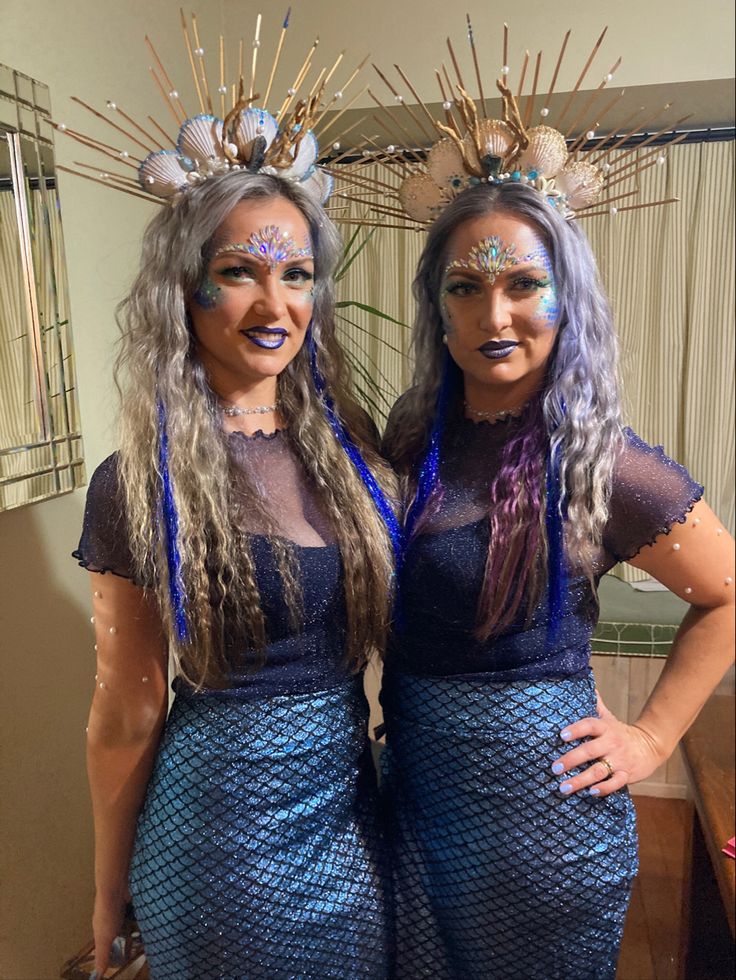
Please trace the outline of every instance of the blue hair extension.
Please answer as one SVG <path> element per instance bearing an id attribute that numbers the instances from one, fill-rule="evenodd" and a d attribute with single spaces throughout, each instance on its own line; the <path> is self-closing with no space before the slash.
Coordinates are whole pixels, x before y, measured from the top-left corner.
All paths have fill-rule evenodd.
<path id="1" fill-rule="evenodd" d="M 168 439 L 166 425 L 166 415 L 163 403 L 159 400 L 158 405 L 159 427 L 159 465 L 162 483 L 162 493 L 159 505 L 159 512 L 166 537 L 166 549 L 171 607 L 173 611 L 176 634 L 180 642 L 189 642 L 189 637 L 186 620 L 185 597 L 181 574 L 181 558 L 178 547 L 178 517 L 172 489 L 168 460 Z"/>
<path id="2" fill-rule="evenodd" d="M 311 328 L 308 334 L 308 345 L 313 379 L 317 392 L 324 404 L 326 417 L 338 440 L 360 476 L 388 530 L 397 563 L 401 560 L 402 548 L 402 530 L 399 522 L 383 491 L 366 464 L 358 448 L 350 437 L 335 411 L 334 403 L 326 390 L 325 380 L 320 371 L 317 362 L 317 348 Z"/>
<path id="3" fill-rule="evenodd" d="M 450 368 L 451 360 L 449 354 L 446 350 L 445 355 L 428 449 L 422 462 L 417 482 L 417 488 L 415 496 L 406 518 L 404 531 L 405 541 L 408 545 L 414 530 L 438 481 L 441 443 L 446 420 L 450 386 Z"/>
<path id="4" fill-rule="evenodd" d="M 564 521 L 566 508 L 561 509 L 562 490 L 560 479 L 560 449 L 550 449 L 546 469 L 546 513 L 545 517 L 548 545 L 548 640 L 554 640 L 558 635 L 563 616 L 565 595 L 567 590 L 567 571 L 564 548 Z"/>

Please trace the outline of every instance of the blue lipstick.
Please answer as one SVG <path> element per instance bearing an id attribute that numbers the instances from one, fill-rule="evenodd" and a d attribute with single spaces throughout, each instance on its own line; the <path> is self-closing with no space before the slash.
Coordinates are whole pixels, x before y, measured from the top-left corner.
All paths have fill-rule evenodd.
<path id="1" fill-rule="evenodd" d="M 477 348 L 483 356 L 489 359 L 500 359 L 509 356 L 518 346 L 518 342 L 512 341 L 489 341 Z"/>
<path id="2" fill-rule="evenodd" d="M 273 328 L 262 326 L 248 328 L 240 332 L 255 345 L 263 349 L 276 350 L 282 347 L 288 335 L 286 330 L 282 328 Z"/>

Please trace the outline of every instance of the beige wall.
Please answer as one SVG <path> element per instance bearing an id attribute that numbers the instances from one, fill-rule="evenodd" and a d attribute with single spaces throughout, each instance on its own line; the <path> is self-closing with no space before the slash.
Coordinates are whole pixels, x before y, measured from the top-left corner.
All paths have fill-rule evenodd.
<path id="1" fill-rule="evenodd" d="M 0 975 L 5 980 L 40 980 L 58 975 L 59 964 L 88 938 L 91 895 L 90 825 L 83 769 L 84 726 L 93 673 L 92 637 L 88 617 L 85 577 L 68 556 L 77 541 L 85 494 L 81 493 L 0 515 L 0 644 L 4 659 L 2 817 L 2 927 Z M 134 114 L 148 112 L 152 89 L 141 35 L 149 30 L 168 64 L 179 61 L 181 45 L 178 23 L 179 0 L 75 0 L 4 0 L 0 17 L 0 61 L 50 84 L 55 117 L 80 125 L 85 117 L 65 97 L 76 94 L 100 106 L 110 97 Z M 141 230 L 151 210 L 143 203 L 62 174 L 61 189 L 84 437 L 89 471 L 114 448 L 114 399 L 110 370 L 115 331 L 113 312 L 135 267 Z M 566 3 L 581 51 L 598 32 L 604 17 L 610 24 L 608 49 L 625 55 L 617 82 L 629 86 L 733 76 L 733 13 L 731 0 L 694 4 L 680 0 L 624 0 L 614 6 L 598 2 Z M 332 54 L 348 43 L 356 56 L 372 51 L 384 63 L 400 62 L 418 80 L 433 65 L 446 30 L 459 40 L 463 38 L 462 12 L 450 19 L 445 0 L 374 0 L 370 3 L 296 0 L 292 31 L 303 42 L 318 30 L 323 48 Z M 564 17 L 552 41 L 545 3 L 528 0 L 504 12 L 512 30 L 512 55 L 517 38 L 532 49 L 557 42 L 567 24 Z M 198 4 L 205 45 L 213 52 L 212 33 L 219 31 L 220 19 L 238 11 L 247 37 L 258 7 L 245 0 Z M 499 42 L 498 20 L 492 5 L 469 2 L 478 39 L 488 32 Z M 68 140 L 57 147 L 59 160 L 68 164 L 78 156 Z M 275 19 L 265 15 L 271 40 Z"/>

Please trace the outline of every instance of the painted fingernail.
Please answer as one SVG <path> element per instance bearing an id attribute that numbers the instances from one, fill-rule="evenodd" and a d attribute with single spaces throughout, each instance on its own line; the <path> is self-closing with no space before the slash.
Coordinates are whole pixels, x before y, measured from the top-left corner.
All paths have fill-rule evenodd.
<path id="1" fill-rule="evenodd" d="M 596 796 L 600 795 L 600 789 L 594 786 L 589 789 L 589 795 Z"/>
<path id="2" fill-rule="evenodd" d="M 565 770 L 564 764 L 560 762 L 556 762 L 551 767 L 553 774 L 557 775 L 561 774 Z"/>
<path id="3" fill-rule="evenodd" d="M 571 782 L 562 782 L 559 787 L 561 793 L 566 794 L 570 794 L 573 789 Z"/>
<path id="4" fill-rule="evenodd" d="M 569 730 L 565 729 L 566 730 L 561 731 L 560 736 L 563 741 L 568 741 L 572 739 L 572 734 Z"/>

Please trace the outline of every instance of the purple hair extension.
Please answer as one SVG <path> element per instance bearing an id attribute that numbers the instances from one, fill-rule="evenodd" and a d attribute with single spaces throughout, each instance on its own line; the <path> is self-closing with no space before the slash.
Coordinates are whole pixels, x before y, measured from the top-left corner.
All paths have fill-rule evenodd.
<path id="1" fill-rule="evenodd" d="M 564 521 L 566 517 L 566 509 L 563 498 L 560 476 L 560 451 L 557 447 L 548 453 L 546 472 L 546 524 L 548 547 L 548 604 L 549 608 L 548 629 L 548 638 L 553 641 L 558 633 L 563 616 L 565 595 L 567 586 L 567 572 L 564 549 Z"/>
<path id="2" fill-rule="evenodd" d="M 563 615 L 567 580 L 564 546 L 564 508 L 561 504 L 562 492 L 560 480 L 559 449 L 550 453 L 540 403 L 536 401 L 530 408 L 518 434 L 505 445 L 500 468 L 491 486 L 490 521 L 490 546 L 479 610 L 479 629 L 485 636 L 508 627 L 517 616 L 542 541 L 540 517 L 543 509 L 547 543 L 547 566 L 548 640 L 554 640 L 558 634 Z"/>
<path id="3" fill-rule="evenodd" d="M 509 626 L 518 612 L 529 576 L 540 547 L 540 514 L 543 498 L 542 481 L 546 439 L 540 404 L 536 401 L 528 408 L 519 431 L 504 447 L 500 468 L 490 487 L 490 545 L 478 613 L 479 629 L 484 636 Z"/>

